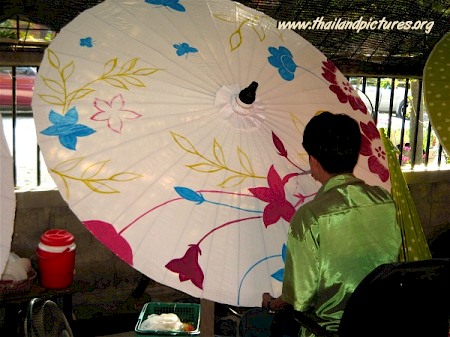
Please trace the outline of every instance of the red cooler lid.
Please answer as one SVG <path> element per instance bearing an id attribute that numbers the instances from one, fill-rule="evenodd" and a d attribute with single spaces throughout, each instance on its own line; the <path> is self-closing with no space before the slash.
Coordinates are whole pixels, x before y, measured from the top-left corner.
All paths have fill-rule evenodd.
<path id="1" fill-rule="evenodd" d="M 74 238 L 73 234 L 61 229 L 54 229 L 46 231 L 44 234 L 43 233 L 40 239 L 43 244 L 50 246 L 66 246 L 71 244 L 74 242 Z"/>

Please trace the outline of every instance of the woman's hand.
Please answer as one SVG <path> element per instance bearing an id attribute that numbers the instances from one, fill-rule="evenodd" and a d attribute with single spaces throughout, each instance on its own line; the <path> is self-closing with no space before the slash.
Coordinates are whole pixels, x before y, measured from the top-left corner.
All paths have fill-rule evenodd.
<path id="1" fill-rule="evenodd" d="M 271 311 L 269 305 L 274 298 L 273 296 L 272 296 L 268 293 L 263 293 L 262 298 L 262 308 L 264 308 L 270 311 Z"/>
<path id="2" fill-rule="evenodd" d="M 270 312 L 273 312 L 279 310 L 288 305 L 288 303 L 282 300 L 281 297 L 276 298 L 272 296 L 268 293 L 264 293 L 262 296 L 262 308 L 266 309 Z"/>

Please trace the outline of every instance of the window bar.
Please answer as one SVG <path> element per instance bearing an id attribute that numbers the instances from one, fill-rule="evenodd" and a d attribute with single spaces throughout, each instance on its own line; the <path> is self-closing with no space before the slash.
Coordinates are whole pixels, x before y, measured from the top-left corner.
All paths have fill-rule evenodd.
<path id="1" fill-rule="evenodd" d="M 37 155 L 36 161 L 37 165 L 36 170 L 36 175 L 37 186 L 41 186 L 42 180 L 41 166 L 40 153 L 41 155 L 40 147 L 38 143 L 36 143 L 36 157 Z M 34 118 L 34 115 L 32 110 L 32 118 Z M 39 71 L 39 67 L 36 68 L 37 72 Z"/>
<path id="2" fill-rule="evenodd" d="M 366 94 L 367 81 L 367 77 L 365 76 L 363 76 L 361 77 L 362 81 L 361 92 L 368 98 L 368 97 Z M 371 109 L 370 114 L 376 125 L 376 120 L 375 122 L 376 116 L 376 111 L 370 99 L 368 99 L 368 101 L 370 105 Z"/>
<path id="3" fill-rule="evenodd" d="M 390 98 L 389 107 L 388 126 L 388 137 L 390 137 L 392 121 L 392 118 L 394 98 L 395 79 L 396 78 L 391 78 L 391 87 Z"/>
<path id="4" fill-rule="evenodd" d="M 12 152 L 14 164 L 14 182 L 17 187 L 18 175 L 19 174 L 17 164 L 17 151 L 16 146 L 20 139 L 18 139 L 17 129 L 20 125 L 17 102 L 17 70 L 16 66 L 11 66 L 12 82 L 12 93 L 13 101 L 11 102 L 12 126 Z M 404 96 L 405 105 L 402 111 L 402 119 L 399 152 L 400 150 L 399 161 L 401 166 L 404 149 L 403 148 L 405 137 L 405 123 L 406 117 L 405 113 L 408 102 L 408 93 L 410 85 L 410 79 L 406 79 L 405 86 L 406 86 L 405 97 Z M 393 129 L 393 123 L 396 111 L 393 111 L 393 106 L 395 94 L 395 84 L 399 82 L 396 77 L 389 78 L 392 85 L 390 93 L 389 110 L 389 118 L 387 128 L 389 138 Z M 37 186 L 40 186 L 43 182 L 41 162 L 42 162 L 40 147 L 36 143 L 36 154 L 37 158 L 36 177 Z M 376 80 L 376 98 L 373 118 L 378 118 L 380 105 L 381 89 L 381 78 L 371 78 Z M 426 145 L 424 163 L 426 167 L 429 164 L 430 148 L 432 137 L 432 127 L 430 122 L 428 122 L 428 131 L 426 137 Z M 414 146 L 412 143 L 411 150 L 415 149 L 411 155 L 411 163 L 413 167 L 417 156 L 415 152 L 418 141 L 418 131 L 421 127 L 421 123 L 417 123 L 415 127 L 415 131 Z M 438 166 L 445 163 L 446 156 L 445 151 L 441 145 L 439 145 L 437 161 Z M 362 92 L 365 93 L 368 83 L 366 76 L 361 76 L 362 82 Z M 419 84 L 419 98 L 418 102 L 420 102 L 423 95 L 421 91 L 423 87 L 423 83 L 420 79 Z M 420 110 L 420 103 L 418 103 L 417 113 L 416 119 L 424 112 Z"/>
<path id="5" fill-rule="evenodd" d="M 16 98 L 17 94 L 16 89 L 16 68 L 14 65 L 11 70 L 12 70 L 12 82 L 11 86 L 12 92 L 12 144 L 13 169 L 14 186 L 16 186 L 17 182 L 17 164 L 16 157 L 17 159 L 16 152 L 16 135 L 17 113 L 17 105 Z"/>
<path id="6" fill-rule="evenodd" d="M 432 123 L 428 122 L 427 133 L 427 139 L 425 153 L 425 167 L 429 166 L 428 165 L 429 160 L 429 156 L 431 140 L 431 135 L 432 129 L 431 124 Z"/>
<path id="7" fill-rule="evenodd" d="M 375 105 L 375 112 L 373 118 L 376 126 L 378 123 L 378 114 L 380 99 L 380 89 L 381 79 L 379 78 L 377 78 L 376 86 Z"/>
<path id="8" fill-rule="evenodd" d="M 407 96 L 409 88 L 409 79 L 406 79 L 405 84 L 405 93 L 404 100 L 405 102 L 404 109 L 402 112 L 402 123 L 401 132 L 400 143 L 399 148 L 400 146 L 399 162 L 401 166 L 402 164 L 403 150 L 404 143 L 405 125 L 406 112 L 407 106 Z"/>
<path id="9" fill-rule="evenodd" d="M 416 123 L 414 133 L 414 144 L 411 144 L 412 153 L 411 156 L 411 168 L 414 168 L 415 163 L 416 159 L 417 146 L 419 133 L 420 117 L 421 112 L 422 92 L 422 81 L 423 80 L 419 79 L 418 86 L 419 86 L 418 90 L 418 94 L 416 110 L 415 123 Z M 406 116 L 406 104 L 405 106 L 405 110 L 403 113 L 403 120 L 405 120 Z M 407 90 L 404 95 L 407 96 Z M 410 118 L 410 122 L 412 122 L 411 117 Z M 411 136 L 410 134 L 410 138 L 411 140 Z"/>
<path id="10" fill-rule="evenodd" d="M 441 164 L 443 149 L 442 145 L 440 143 L 438 153 L 438 166 L 442 165 Z"/>
<path id="11" fill-rule="evenodd" d="M 41 184 L 41 173 L 40 156 L 40 149 L 38 144 L 36 147 L 36 150 L 37 163 L 36 172 L 36 176 L 37 186 L 40 186 Z"/>
<path id="12" fill-rule="evenodd" d="M 362 78 L 362 85 L 361 90 L 365 95 L 366 93 L 367 79 L 364 75 Z"/>

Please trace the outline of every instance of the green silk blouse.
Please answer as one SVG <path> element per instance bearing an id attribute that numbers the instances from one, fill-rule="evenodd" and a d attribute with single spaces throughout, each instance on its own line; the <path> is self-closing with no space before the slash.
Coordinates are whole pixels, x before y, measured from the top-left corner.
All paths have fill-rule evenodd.
<path id="1" fill-rule="evenodd" d="M 368 185 L 351 174 L 342 174 L 332 178 L 321 187 L 313 200 L 298 209 L 292 219 L 287 242 L 287 252 L 282 292 L 282 299 L 293 305 L 294 309 L 312 314 L 314 319 L 331 331 L 337 331 L 346 301 L 363 278 L 380 264 L 398 261 L 401 238 L 401 233 L 396 221 L 395 205 L 391 196 L 385 189 Z M 312 336 L 305 329 L 301 329 L 300 336 Z"/>

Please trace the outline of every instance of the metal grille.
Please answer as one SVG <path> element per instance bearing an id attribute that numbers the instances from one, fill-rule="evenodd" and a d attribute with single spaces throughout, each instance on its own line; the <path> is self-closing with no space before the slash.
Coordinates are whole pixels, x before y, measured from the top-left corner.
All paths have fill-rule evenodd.
<path id="1" fill-rule="evenodd" d="M 444 151 L 437 138 L 424 107 L 422 96 L 422 80 L 412 78 L 389 78 L 357 76 L 351 76 L 349 80 L 359 92 L 378 127 L 383 127 L 391 140 L 399 149 L 399 161 L 404 170 L 424 168 L 430 170 L 448 167 L 448 155 Z M 37 187 L 50 188 L 56 188 L 48 172 L 36 141 L 36 132 L 30 103 L 24 101 L 25 90 L 22 85 L 23 75 L 30 75 L 29 68 L 37 69 L 32 67 L 16 66 L 0 67 L 0 75 L 10 80 L 2 80 L 1 85 L 0 100 L 4 131 L 14 159 L 14 176 L 16 187 L 20 189 L 28 189 Z M 9 103 L 4 97 L 9 94 L 11 90 L 11 99 Z"/>
<path id="2" fill-rule="evenodd" d="M 378 128 L 384 128 L 387 135 L 399 151 L 398 158 L 403 170 L 420 169 L 420 168 L 433 169 L 448 167 L 448 155 L 443 149 L 432 126 L 423 100 L 422 89 L 422 80 L 418 78 L 368 77 L 349 77 L 349 80 L 360 93 Z"/>

